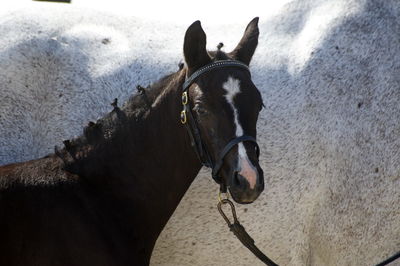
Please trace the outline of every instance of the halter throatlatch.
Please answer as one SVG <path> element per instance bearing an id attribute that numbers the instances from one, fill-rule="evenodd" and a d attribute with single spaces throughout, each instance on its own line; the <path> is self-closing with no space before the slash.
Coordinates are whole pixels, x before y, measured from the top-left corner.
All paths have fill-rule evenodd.
<path id="1" fill-rule="evenodd" d="M 180 116 L 181 122 L 186 127 L 190 140 L 191 144 L 194 148 L 196 154 L 203 165 L 212 169 L 212 178 L 221 186 L 220 188 L 222 192 L 226 192 L 226 186 L 219 175 L 219 171 L 222 166 L 224 158 L 226 155 L 233 147 L 242 142 L 251 142 L 255 144 L 257 158 L 259 155 L 259 148 L 255 138 L 248 135 L 243 135 L 233 139 L 226 145 L 214 163 L 212 160 L 210 154 L 207 150 L 202 140 L 200 131 L 191 111 L 189 102 L 188 89 L 196 79 L 202 75 L 218 68 L 233 67 L 244 69 L 250 73 L 249 69 L 247 65 L 238 61 L 232 60 L 224 60 L 211 63 L 195 71 L 191 76 L 187 78 L 183 85 L 182 101 L 183 109 Z"/>

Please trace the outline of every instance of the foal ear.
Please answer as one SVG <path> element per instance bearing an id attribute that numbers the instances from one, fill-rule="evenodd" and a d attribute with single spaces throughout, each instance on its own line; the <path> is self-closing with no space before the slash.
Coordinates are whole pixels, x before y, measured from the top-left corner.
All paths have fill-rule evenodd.
<path id="1" fill-rule="evenodd" d="M 250 65 L 249 64 L 254 53 L 258 43 L 259 31 L 258 24 L 259 18 L 255 17 L 247 26 L 243 36 L 236 48 L 232 51 L 232 52 L 228 54 L 235 59 L 240 61 L 248 65 Z"/>
<path id="2" fill-rule="evenodd" d="M 211 61 L 210 57 L 207 52 L 206 47 L 206 35 L 201 26 L 200 21 L 196 21 L 187 29 L 184 40 L 184 55 L 185 61 L 188 67 L 189 71 L 194 71 L 199 68 L 205 65 Z"/>

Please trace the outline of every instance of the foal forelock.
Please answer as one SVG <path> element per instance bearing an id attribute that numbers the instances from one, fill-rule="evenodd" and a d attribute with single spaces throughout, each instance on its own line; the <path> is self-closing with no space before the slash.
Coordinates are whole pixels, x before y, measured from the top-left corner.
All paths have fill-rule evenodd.
<path id="1" fill-rule="evenodd" d="M 227 82 L 223 83 L 222 87 L 226 92 L 225 97 L 227 101 L 231 107 L 233 111 L 234 123 L 236 131 L 235 130 L 236 137 L 242 136 L 244 132 L 243 133 L 243 128 L 239 120 L 239 112 L 237 108 L 234 103 L 234 97 L 241 92 L 240 85 L 240 80 L 234 78 L 229 76 Z M 246 178 L 249 183 L 251 189 L 253 189 L 257 182 L 257 172 L 256 167 L 252 164 L 247 155 L 247 153 L 243 143 L 238 143 L 238 165 L 239 174 Z"/>

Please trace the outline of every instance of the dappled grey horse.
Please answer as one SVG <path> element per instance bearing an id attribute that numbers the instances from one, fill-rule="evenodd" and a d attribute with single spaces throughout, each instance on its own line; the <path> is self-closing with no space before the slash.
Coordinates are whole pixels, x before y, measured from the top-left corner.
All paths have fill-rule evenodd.
<path id="1" fill-rule="evenodd" d="M 253 205 L 239 210 L 241 219 L 262 249 L 280 265 L 368 265 L 376 263 L 399 250 L 400 228 L 400 198 L 399 191 L 400 173 L 399 104 L 400 100 L 399 75 L 400 64 L 398 39 L 400 10 L 397 1 L 328 1 L 294 1 L 286 5 L 278 14 L 260 21 L 261 38 L 251 67 L 253 80 L 262 93 L 266 108 L 261 113 L 258 126 L 258 140 L 261 150 L 260 165 L 264 170 L 266 190 Z M 86 11 L 32 9 L 2 18 L 0 30 L 0 89 L 2 94 L 0 98 L 0 159 L 2 163 L 20 161 L 46 155 L 62 140 L 81 134 L 81 126 L 107 112 L 114 97 L 124 101 L 135 84 L 147 84 L 167 71 L 173 71 L 182 55 L 169 47 L 181 47 L 176 37 L 183 34 L 186 27 L 165 23 L 146 23 L 133 19 L 122 19 Z M 256 261 L 226 230 L 222 220 L 210 207 L 214 206 L 217 189 L 210 191 L 209 172 L 196 179 L 159 239 L 152 257 L 153 265 L 247 265 Z M 240 37 L 241 25 L 230 25 L 223 27 L 209 27 L 208 33 L 227 45 Z"/>

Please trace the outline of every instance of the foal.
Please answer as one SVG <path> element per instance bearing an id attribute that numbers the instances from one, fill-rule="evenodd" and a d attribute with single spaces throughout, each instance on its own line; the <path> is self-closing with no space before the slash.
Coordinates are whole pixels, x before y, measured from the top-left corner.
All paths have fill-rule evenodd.
<path id="1" fill-rule="evenodd" d="M 202 166 L 188 134 L 180 120 L 182 108 L 182 87 L 186 79 L 204 66 L 229 59 L 248 65 L 256 48 L 258 40 L 258 17 L 249 23 L 238 46 L 230 53 L 206 51 L 206 36 L 198 21 L 192 24 L 185 33 L 184 46 L 185 66 L 177 72 L 167 76 L 134 96 L 120 108 L 115 101 L 113 110 L 95 123 L 91 122 L 84 128 L 83 135 L 75 139 L 64 141 L 65 147 L 41 159 L 0 167 L 0 265 L 67 265 L 148 265 L 157 238 Z M 204 147 L 208 152 L 211 161 L 215 162 L 221 151 L 230 140 L 245 135 L 256 137 L 256 123 L 262 104 L 261 95 L 251 80 L 249 72 L 242 68 L 226 67 L 213 70 L 197 78 L 188 89 L 189 107 L 198 126 Z M 255 200 L 264 188 L 263 175 L 253 143 L 243 142 L 234 145 L 227 153 L 218 172 L 219 182 L 229 189 L 234 199 L 240 203 L 249 203 Z"/>

